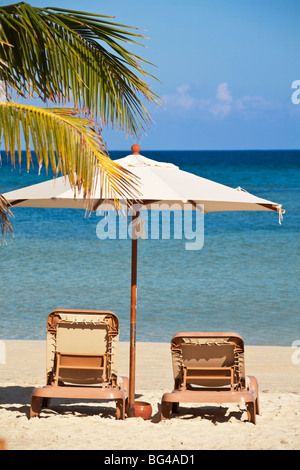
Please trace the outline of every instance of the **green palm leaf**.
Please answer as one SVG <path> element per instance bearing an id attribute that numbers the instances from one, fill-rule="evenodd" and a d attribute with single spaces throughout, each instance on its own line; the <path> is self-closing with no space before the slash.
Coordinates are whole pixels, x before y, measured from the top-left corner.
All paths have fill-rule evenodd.
<path id="1" fill-rule="evenodd" d="M 36 8 L 22 2 L 17 4 L 0 7 L 0 85 L 5 85 L 6 103 L 0 90 L 0 142 L 3 138 L 6 152 L 14 164 L 17 153 L 21 165 L 21 132 L 25 137 L 28 170 L 32 161 L 30 146 L 31 139 L 40 166 L 51 167 L 55 175 L 60 172 L 68 177 L 73 189 L 82 189 L 87 199 L 92 195 L 98 178 L 102 179 L 103 187 L 126 199 L 136 191 L 136 182 L 131 174 L 110 160 L 104 143 L 101 137 L 100 126 L 95 122 L 100 119 L 101 125 L 111 124 L 131 135 L 137 136 L 151 124 L 151 118 L 143 102 L 159 104 L 159 99 L 144 79 L 153 77 L 142 68 L 147 62 L 126 49 L 123 44 L 135 46 L 142 37 L 136 29 L 114 23 L 110 17 L 56 8 Z M 40 108 L 11 103 L 15 92 L 26 99 L 32 96 L 58 105 L 75 104 L 75 109 Z M 10 231 L 9 212 L 5 200 L 1 197 L 0 212 L 1 232 Z"/>
<path id="2" fill-rule="evenodd" d="M 13 231 L 11 224 L 9 219 L 13 216 L 12 212 L 10 211 L 8 203 L 4 197 L 4 196 L 0 194 L 0 223 L 1 231 L 3 236 L 7 233 L 8 233 L 12 235 Z"/>
<path id="3" fill-rule="evenodd" d="M 130 172 L 112 161 L 108 156 L 105 145 L 94 121 L 80 116 L 80 110 L 61 108 L 44 108 L 12 103 L 0 103 L 0 141 L 3 137 L 7 155 L 11 154 L 11 160 L 15 165 L 15 153 L 19 154 L 19 162 L 21 157 L 20 135 L 22 131 L 25 139 L 27 158 L 27 169 L 29 170 L 32 159 L 31 157 L 30 144 L 32 140 L 39 167 L 45 166 L 47 170 L 51 167 L 54 175 L 60 173 L 67 176 L 75 194 L 76 189 L 81 190 L 87 199 L 87 208 L 89 198 L 93 193 L 99 177 L 103 186 L 115 197 L 127 198 L 132 197 L 134 189 L 138 184 Z"/>
<path id="4" fill-rule="evenodd" d="M 134 45 L 143 37 L 132 28 L 114 23 L 105 16 L 56 8 L 37 8 L 24 3 L 0 7 L 0 79 L 25 98 L 32 94 L 44 100 L 49 100 L 59 104 L 67 102 L 74 102 L 76 107 L 83 109 L 87 112 L 99 117 L 105 125 L 112 124 L 132 135 L 137 135 L 151 124 L 151 118 L 143 102 L 158 103 L 158 98 L 146 83 L 140 76 L 154 78 L 141 67 L 147 62 L 124 48 L 123 43 Z"/>

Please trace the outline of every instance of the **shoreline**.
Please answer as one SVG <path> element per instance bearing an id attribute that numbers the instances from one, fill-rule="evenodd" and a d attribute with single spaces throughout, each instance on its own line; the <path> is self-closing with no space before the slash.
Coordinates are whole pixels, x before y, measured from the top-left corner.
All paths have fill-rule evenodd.
<path id="1" fill-rule="evenodd" d="M 259 384 L 259 394 L 262 414 L 257 417 L 257 424 L 248 423 L 245 410 L 236 405 L 190 407 L 185 404 L 179 414 L 167 421 L 160 421 L 160 403 L 162 394 L 173 389 L 173 376 L 169 343 L 138 342 L 136 352 L 136 398 L 151 403 L 153 412 L 150 420 L 144 421 L 140 418 L 131 418 L 124 421 L 115 420 L 115 407 L 113 401 L 104 404 L 94 403 L 55 402 L 47 409 L 43 410 L 40 418 L 28 419 L 31 392 L 34 387 L 45 385 L 46 357 L 46 340 L 2 340 L 6 348 L 5 364 L 0 363 L 0 438 L 6 439 L 6 449 L 11 450 L 53 450 L 57 449 L 116 450 L 209 450 L 234 449 L 265 450 L 269 449 L 288 450 L 300 449 L 300 431 L 299 427 L 300 405 L 300 366 L 295 355 L 296 348 L 275 346 L 245 346 L 246 374 L 256 376 Z M 119 374 L 128 376 L 129 342 L 119 342 Z"/>

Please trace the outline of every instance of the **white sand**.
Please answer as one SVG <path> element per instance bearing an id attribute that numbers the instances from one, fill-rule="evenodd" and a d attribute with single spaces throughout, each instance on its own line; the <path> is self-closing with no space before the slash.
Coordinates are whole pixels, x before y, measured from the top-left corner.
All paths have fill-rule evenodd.
<path id="1" fill-rule="evenodd" d="M 249 424 L 244 407 L 233 405 L 195 407 L 191 409 L 186 405 L 182 406 L 180 413 L 168 421 L 160 421 L 160 401 L 163 393 L 172 390 L 173 382 L 169 344 L 159 343 L 137 343 L 136 397 L 151 403 L 153 409 L 152 418 L 147 421 L 137 418 L 128 418 L 124 421 L 115 420 L 115 402 L 100 403 L 72 402 L 65 403 L 54 399 L 49 409 L 43 409 L 40 418 L 29 419 L 30 396 L 33 387 L 45 385 L 45 341 L 4 341 L 6 352 L 6 364 L 0 364 L 1 381 L 0 386 L 0 438 L 5 438 L 7 450 L 53 450 L 57 449 L 104 450 L 173 450 L 232 449 L 291 450 L 300 448 L 300 365 L 297 360 L 293 362 L 292 357 L 299 359 L 294 348 L 250 346 L 246 348 L 246 373 L 257 377 L 260 388 L 261 416 L 257 416 L 257 425 Z M 119 374 L 128 376 L 128 343 L 120 343 L 119 354 Z"/>

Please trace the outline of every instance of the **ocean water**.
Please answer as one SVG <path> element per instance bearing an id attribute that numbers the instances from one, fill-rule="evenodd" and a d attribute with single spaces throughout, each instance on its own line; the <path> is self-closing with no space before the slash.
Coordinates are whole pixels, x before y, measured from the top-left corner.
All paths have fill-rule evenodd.
<path id="1" fill-rule="evenodd" d="M 281 226 L 278 221 L 278 214 L 269 212 L 244 212 L 210 213 L 204 216 L 204 244 L 201 250 L 186 251 L 185 240 L 139 240 L 138 249 L 137 341 L 169 342 L 175 333 L 181 331 L 236 331 L 244 337 L 246 344 L 291 346 L 294 340 L 300 340 L 299 292 L 300 241 L 300 151 L 143 151 L 143 155 L 156 160 L 173 162 L 182 169 L 235 188 L 239 186 L 256 195 L 281 204 L 286 211 Z M 120 341 L 129 341 L 131 240 L 100 240 L 96 233 L 99 216 L 93 214 L 87 218 L 81 210 L 15 208 L 13 221 L 14 240 L 7 239 L 7 245 L 0 247 L 1 266 L 0 339 L 46 339 L 46 317 L 54 308 L 79 308 L 113 310 L 118 316 L 120 321 Z M 25 163 L 13 170 L 3 154 L 0 170 L 0 193 L 39 182 L 52 176 L 38 175 L 36 166 L 27 173 Z M 121 158 L 131 152 L 111 152 L 111 159 Z"/>

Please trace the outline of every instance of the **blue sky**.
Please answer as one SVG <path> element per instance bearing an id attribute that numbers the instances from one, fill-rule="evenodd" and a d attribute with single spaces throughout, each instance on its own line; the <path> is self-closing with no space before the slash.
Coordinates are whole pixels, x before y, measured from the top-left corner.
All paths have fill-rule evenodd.
<path id="1" fill-rule="evenodd" d="M 85 4 L 78 0 L 47 0 L 28 2 L 35 6 L 54 6 L 115 16 L 118 23 L 141 28 L 149 39 L 143 41 L 144 47 L 136 48 L 135 52 L 155 65 L 146 69 L 158 78 L 160 83 L 150 80 L 151 87 L 164 99 L 163 108 L 149 108 L 155 122 L 139 142 L 143 150 L 211 150 L 234 149 L 300 149 L 300 104 L 292 104 L 292 82 L 300 79 L 299 39 L 300 0 L 294 0 L 152 0 L 147 2 L 138 0 L 110 0 L 106 2 L 91 0 Z M 109 150 L 128 150 L 134 141 L 123 134 L 104 128 L 103 133 Z"/>

